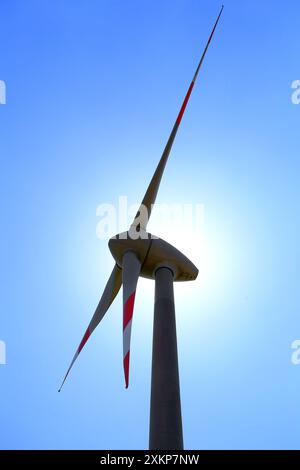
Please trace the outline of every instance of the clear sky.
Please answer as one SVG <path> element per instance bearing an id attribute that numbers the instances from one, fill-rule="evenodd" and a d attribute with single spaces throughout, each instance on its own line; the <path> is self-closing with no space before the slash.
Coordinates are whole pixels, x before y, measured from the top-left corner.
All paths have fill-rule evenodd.
<path id="1" fill-rule="evenodd" d="M 133 1 L 14 0 L 0 3 L 0 79 L 7 83 L 7 104 L 0 106 L 1 296 L 0 339 L 6 343 L 7 365 L 0 365 L 0 448 L 55 448 L 86 449 L 147 448 L 148 437 L 149 401 L 154 284 L 141 279 L 138 286 L 133 327 L 130 388 L 125 391 L 122 367 L 122 304 L 119 296 L 81 354 L 61 394 L 56 391 L 98 301 L 113 264 L 106 242 L 96 237 L 97 207 L 103 202 L 117 204 L 119 195 L 127 195 L 131 204 L 140 201 L 163 148 L 221 4 L 214 0 Z M 201 274 L 196 282 L 175 287 L 185 447 L 198 449 L 231 448 L 300 448 L 300 367 L 291 363 L 291 342 L 300 338 L 299 164 L 299 135 L 300 107 L 291 103 L 291 82 L 300 78 L 299 47 L 300 2 L 226 0 L 222 18 L 195 87 L 169 160 L 157 202 L 204 204 L 204 234 L 198 238 L 179 228 L 171 240 L 199 266 Z M 160 227 L 152 227 L 161 236 Z"/>

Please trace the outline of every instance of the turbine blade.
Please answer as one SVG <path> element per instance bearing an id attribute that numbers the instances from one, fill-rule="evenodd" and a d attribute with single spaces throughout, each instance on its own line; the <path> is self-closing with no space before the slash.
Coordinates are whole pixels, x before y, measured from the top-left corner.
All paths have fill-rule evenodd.
<path id="1" fill-rule="evenodd" d="M 119 291 L 122 283 L 122 277 L 121 268 L 116 264 L 115 264 L 98 305 L 93 316 L 85 333 L 78 347 L 70 365 L 64 378 L 59 391 L 61 390 L 72 367 L 77 358 L 90 336 L 94 330 L 98 325 L 102 319 L 115 298 Z"/>
<path id="2" fill-rule="evenodd" d="M 131 226 L 135 231 L 145 230 L 151 214 L 152 207 L 155 202 L 160 183 L 176 134 L 189 99 L 200 69 L 213 36 L 224 7 L 223 4 L 218 16 L 208 40 L 198 65 L 183 102 L 176 120 L 166 145 L 160 160 L 146 192 L 140 207 Z"/>
<path id="3" fill-rule="evenodd" d="M 125 379 L 125 385 L 128 389 L 129 377 L 130 346 L 132 321 L 135 297 L 136 288 L 141 267 L 141 263 L 135 253 L 130 250 L 123 255 L 123 269 L 122 273 L 123 291 L 123 363 Z"/>

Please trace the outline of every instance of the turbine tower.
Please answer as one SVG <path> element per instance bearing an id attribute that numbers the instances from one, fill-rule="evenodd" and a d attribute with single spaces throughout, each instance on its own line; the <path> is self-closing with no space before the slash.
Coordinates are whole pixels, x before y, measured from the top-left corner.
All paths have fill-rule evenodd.
<path id="1" fill-rule="evenodd" d="M 79 345 L 59 390 L 60 391 L 74 363 L 90 336 L 102 319 L 123 285 L 123 363 L 126 389 L 129 383 L 130 344 L 135 295 L 139 276 L 150 279 L 155 280 L 155 297 L 153 335 L 152 364 L 150 418 L 149 446 L 150 450 L 183 450 L 183 439 L 177 349 L 176 326 L 173 287 L 173 281 L 188 281 L 195 280 L 198 274 L 198 269 L 189 259 L 173 246 L 161 239 L 147 232 L 147 226 L 167 161 L 176 135 L 199 71 L 218 23 L 223 10 L 222 6 L 185 97 L 163 153 L 137 213 L 128 231 L 118 234 L 109 240 L 109 248 L 115 260 L 115 264 L 99 303 Z"/>

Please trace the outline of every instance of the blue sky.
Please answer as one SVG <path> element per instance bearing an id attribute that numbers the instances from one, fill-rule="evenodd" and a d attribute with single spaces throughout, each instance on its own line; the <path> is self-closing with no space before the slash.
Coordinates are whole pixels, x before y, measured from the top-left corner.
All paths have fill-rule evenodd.
<path id="1" fill-rule="evenodd" d="M 122 318 L 121 294 L 81 355 L 60 395 L 57 389 L 100 296 L 113 263 L 105 241 L 96 238 L 96 207 L 105 202 L 116 204 L 120 195 L 127 195 L 132 204 L 140 200 L 157 163 L 220 6 L 218 1 L 113 1 L 20 1 L 0 2 L 1 28 L 0 80 L 7 82 L 7 105 L 0 105 L 1 280 L 0 340 L 6 341 L 7 365 L 0 365 L 0 449 L 58 448 L 62 449 L 147 448 L 148 438 L 149 398 L 154 284 L 149 281 L 139 281 L 133 327 L 130 388 L 125 391 L 122 367 Z M 299 398 L 300 366 L 291 364 L 291 341 L 300 338 L 299 163 L 299 131 L 300 107 L 291 103 L 291 82 L 300 78 L 299 53 L 299 2 L 244 1 L 228 0 L 218 29 L 198 79 L 171 154 L 157 201 L 205 204 L 204 238 L 191 242 L 189 233 L 179 236 L 177 246 L 190 256 L 202 273 L 197 282 L 175 287 L 185 447 L 194 449 L 263 448 L 299 448 Z"/>

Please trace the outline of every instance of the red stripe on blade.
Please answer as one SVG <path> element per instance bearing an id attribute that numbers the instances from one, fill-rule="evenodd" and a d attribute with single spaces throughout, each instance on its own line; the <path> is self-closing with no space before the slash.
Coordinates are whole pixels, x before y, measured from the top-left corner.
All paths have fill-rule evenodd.
<path id="1" fill-rule="evenodd" d="M 129 365 L 130 351 L 129 351 L 124 358 L 123 363 L 124 367 L 125 381 L 125 387 L 128 388 L 129 380 Z"/>
<path id="2" fill-rule="evenodd" d="M 125 329 L 128 323 L 132 318 L 134 305 L 135 296 L 135 292 L 133 292 L 128 298 L 124 305 L 123 320 L 123 329 Z"/>
<path id="3" fill-rule="evenodd" d="M 176 121 L 176 124 L 179 125 L 181 121 L 183 115 L 187 104 L 191 93 L 194 85 L 194 81 L 192 81 L 190 85 L 187 93 L 181 108 Z"/>
<path id="4" fill-rule="evenodd" d="M 78 348 L 78 354 L 79 354 L 86 343 L 90 336 L 90 332 L 88 327 L 87 329 Z"/>

